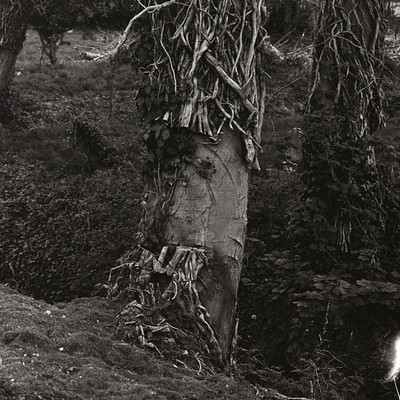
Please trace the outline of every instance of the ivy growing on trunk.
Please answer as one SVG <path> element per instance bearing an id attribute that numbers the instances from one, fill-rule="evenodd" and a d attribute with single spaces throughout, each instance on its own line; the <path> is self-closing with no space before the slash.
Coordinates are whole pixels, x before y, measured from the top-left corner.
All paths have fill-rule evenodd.
<path id="1" fill-rule="evenodd" d="M 111 280 L 112 295 L 136 294 L 132 299 L 147 309 L 158 310 L 157 317 L 149 311 L 144 315 L 153 317 L 146 323 L 153 326 L 164 318 L 179 322 L 177 326 L 189 328 L 186 332 L 204 344 L 211 358 L 221 366 L 228 364 L 235 338 L 235 309 L 242 262 L 246 223 L 248 183 L 250 169 L 258 166 L 257 160 L 264 109 L 265 89 L 263 71 L 263 52 L 268 43 L 268 34 L 262 27 L 266 12 L 262 1 L 209 0 L 167 1 L 158 3 L 150 0 L 143 3 L 143 10 L 132 19 L 113 54 L 115 61 L 129 60 L 133 68 L 142 78 L 143 85 L 139 90 L 137 102 L 150 127 L 144 135 L 148 150 L 146 167 L 147 187 L 143 200 L 143 215 L 140 227 L 139 242 L 140 246 L 127 264 L 133 272 L 128 274 L 126 266 L 117 269 L 119 277 Z M 136 315 L 134 326 L 144 329 L 144 333 L 139 335 L 148 344 L 149 334 L 154 328 L 145 329 L 145 323 L 137 318 L 140 308 L 133 302 L 128 315 Z M 144 289 L 152 292 L 152 300 L 136 295 Z"/>
<path id="2" fill-rule="evenodd" d="M 373 1 L 359 2 L 351 0 L 321 1 L 316 30 L 309 106 L 304 128 L 304 170 L 303 177 L 306 187 L 303 194 L 305 205 L 300 220 L 298 233 L 309 257 L 320 263 L 322 270 L 345 261 L 368 258 L 371 265 L 376 265 L 379 259 L 379 244 L 384 236 L 386 217 L 384 205 L 386 194 L 385 174 L 377 168 L 375 152 L 375 133 L 383 124 L 381 79 L 383 68 L 383 43 L 386 26 L 384 18 L 385 1 Z"/>

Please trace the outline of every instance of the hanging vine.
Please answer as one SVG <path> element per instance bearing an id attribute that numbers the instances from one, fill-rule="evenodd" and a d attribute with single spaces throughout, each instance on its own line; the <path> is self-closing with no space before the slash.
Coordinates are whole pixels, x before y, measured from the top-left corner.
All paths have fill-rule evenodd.
<path id="1" fill-rule="evenodd" d="M 144 9 L 132 21 L 113 54 L 119 54 L 127 43 L 133 56 L 133 64 L 148 80 L 150 84 L 141 94 L 146 111 L 151 119 L 164 118 L 171 126 L 184 127 L 203 134 L 209 139 L 217 141 L 226 122 L 234 130 L 241 133 L 247 149 L 246 159 L 250 165 L 256 162 L 256 151 L 259 147 L 260 135 L 262 125 L 265 91 L 262 69 L 262 47 L 267 45 L 268 36 L 261 23 L 265 11 L 262 0 L 254 0 L 241 2 L 230 0 L 217 1 L 191 0 L 177 2 L 172 0 L 157 4 L 154 0 L 149 0 L 143 4 Z M 129 35 L 135 26 L 133 37 Z"/>
<path id="2" fill-rule="evenodd" d="M 386 1 L 321 0 L 317 17 L 311 86 L 303 149 L 305 171 L 303 176 L 307 186 L 304 195 L 308 205 L 308 219 L 314 227 L 309 230 L 307 236 L 311 246 L 326 254 L 338 248 L 343 253 L 354 253 L 367 252 L 371 263 L 377 262 L 377 242 L 384 231 L 385 215 L 383 204 L 386 191 L 385 183 L 376 165 L 374 146 L 376 141 L 374 134 L 384 123 L 381 82 L 383 67 L 383 43 L 386 30 L 385 11 Z M 317 217 L 319 226 L 315 227 Z"/>

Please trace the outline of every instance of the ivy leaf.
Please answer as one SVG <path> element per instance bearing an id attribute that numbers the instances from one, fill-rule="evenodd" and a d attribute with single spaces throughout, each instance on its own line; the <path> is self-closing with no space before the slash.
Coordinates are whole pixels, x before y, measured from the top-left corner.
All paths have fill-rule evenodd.
<path id="1" fill-rule="evenodd" d="M 170 137 L 170 133 L 168 129 L 164 129 L 162 132 L 162 137 L 163 141 L 168 141 L 166 140 Z"/>

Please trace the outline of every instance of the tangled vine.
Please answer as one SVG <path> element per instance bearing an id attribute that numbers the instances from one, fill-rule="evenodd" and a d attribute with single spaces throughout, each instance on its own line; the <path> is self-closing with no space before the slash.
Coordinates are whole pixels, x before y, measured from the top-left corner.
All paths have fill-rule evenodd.
<path id="1" fill-rule="evenodd" d="M 385 181 L 376 165 L 374 134 L 383 124 L 381 77 L 383 69 L 383 44 L 386 28 L 384 0 L 376 1 L 333 0 L 320 2 L 315 40 L 313 72 L 309 105 L 309 114 L 306 120 L 303 152 L 305 171 L 303 176 L 307 187 L 304 193 L 309 213 L 307 217 L 314 226 L 306 235 L 322 253 L 337 249 L 344 253 L 369 251 L 369 259 L 373 265 L 377 260 L 377 242 L 383 233 L 385 222 L 384 200 L 386 191 Z"/>
<path id="2" fill-rule="evenodd" d="M 187 165 L 194 167 L 201 179 L 210 180 L 216 168 L 210 161 L 196 159 L 195 151 L 202 143 L 217 144 L 227 126 L 242 138 L 244 145 L 243 163 L 249 168 L 258 166 L 257 158 L 264 111 L 265 86 L 263 72 L 263 55 L 270 39 L 261 25 L 266 13 L 262 0 L 207 0 L 159 1 L 147 0 L 141 3 L 143 9 L 129 23 L 119 43 L 111 55 L 114 62 L 129 61 L 141 79 L 142 85 L 138 92 L 137 104 L 151 127 L 144 137 L 148 151 L 146 167 L 148 186 L 142 203 L 143 213 L 139 229 L 139 246 L 130 256 L 131 263 L 122 263 L 110 277 L 110 294 L 114 297 L 129 297 L 130 303 L 125 307 L 130 319 L 123 322 L 135 327 L 133 336 L 141 343 L 148 343 L 155 330 L 170 334 L 176 330 L 153 328 L 165 325 L 163 321 L 179 320 L 178 326 L 200 341 L 219 365 L 225 364 L 225 359 L 210 323 L 210 316 L 200 300 L 196 287 L 197 276 L 212 256 L 211 250 L 194 246 L 182 248 L 163 243 L 163 231 L 177 184 L 186 185 L 183 171 Z M 145 308 L 146 329 L 140 315 Z"/>
<path id="3" fill-rule="evenodd" d="M 256 162 L 256 151 L 259 147 L 260 135 L 263 117 L 265 90 L 262 68 L 262 48 L 268 44 L 268 34 L 262 27 L 262 20 L 266 12 L 262 1 L 256 0 L 241 2 L 230 0 L 217 1 L 187 0 L 178 2 L 174 0 L 158 3 L 153 0 L 149 0 L 143 4 L 144 9 L 137 16 L 133 18 L 114 53 L 120 53 L 123 46 L 127 44 L 134 56 L 133 64 L 147 77 L 152 88 L 148 87 L 140 94 L 151 98 L 146 104 L 146 112 L 150 112 L 153 119 L 164 118 L 171 126 L 184 127 L 203 134 L 209 139 L 216 141 L 223 130 L 224 124 L 228 123 L 232 129 L 241 133 L 247 149 L 246 159 L 250 165 Z M 132 38 L 128 39 L 133 25 L 137 28 Z"/>

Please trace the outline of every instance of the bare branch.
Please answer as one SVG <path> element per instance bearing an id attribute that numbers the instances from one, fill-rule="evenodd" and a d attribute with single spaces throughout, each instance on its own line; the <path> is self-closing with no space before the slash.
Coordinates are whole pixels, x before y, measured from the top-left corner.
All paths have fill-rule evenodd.
<path id="1" fill-rule="evenodd" d="M 115 56 L 126 41 L 133 26 L 136 21 L 145 14 L 148 13 L 156 11 L 169 6 L 175 3 L 177 1 L 175 0 L 170 0 L 164 3 L 146 7 L 140 12 L 131 19 L 128 24 L 124 31 L 124 32 L 117 46 L 107 55 L 112 57 Z"/>

